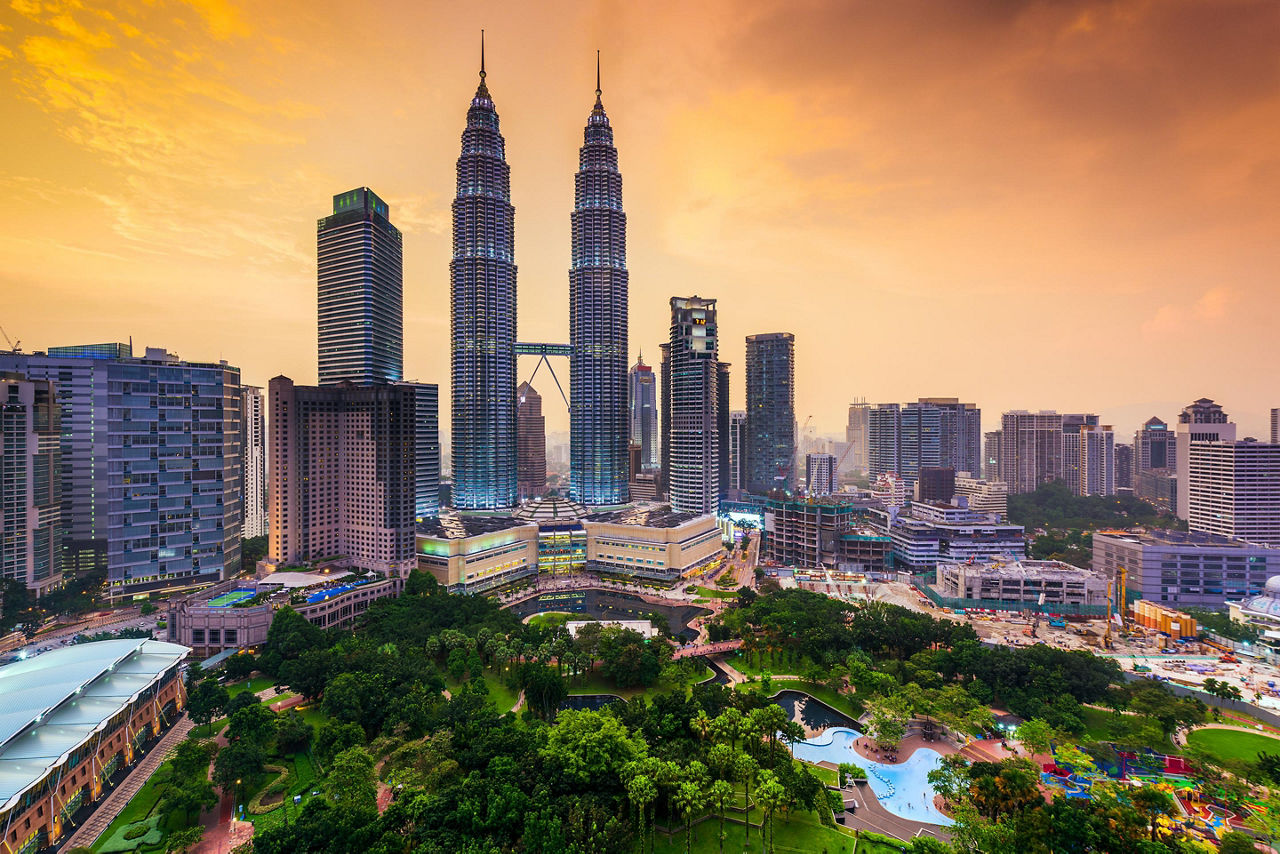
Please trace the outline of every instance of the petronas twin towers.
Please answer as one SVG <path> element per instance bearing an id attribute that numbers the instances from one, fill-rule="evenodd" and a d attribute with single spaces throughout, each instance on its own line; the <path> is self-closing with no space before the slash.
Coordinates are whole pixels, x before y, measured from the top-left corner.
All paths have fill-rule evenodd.
<path id="1" fill-rule="evenodd" d="M 457 194 L 453 206 L 453 257 L 451 263 L 451 344 L 453 471 L 453 505 L 460 509 L 499 509 L 517 504 L 516 423 L 517 290 L 514 257 L 514 209 L 510 200 L 510 173 L 497 112 L 486 84 L 482 43 L 480 83 L 470 105 L 457 166 Z M 622 207 L 622 183 L 611 125 L 602 104 L 598 60 L 596 102 L 586 125 L 575 182 L 570 278 L 570 496 L 590 506 L 624 503 L 628 496 L 627 364 L 628 342 L 628 275 L 626 267 L 626 217 Z"/>

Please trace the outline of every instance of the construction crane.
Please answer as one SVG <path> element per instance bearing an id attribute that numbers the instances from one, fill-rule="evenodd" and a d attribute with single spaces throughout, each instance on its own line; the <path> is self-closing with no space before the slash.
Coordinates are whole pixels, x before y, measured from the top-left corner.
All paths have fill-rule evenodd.
<path id="1" fill-rule="evenodd" d="M 21 351 L 21 340 L 15 341 L 9 337 L 6 331 L 0 325 L 0 336 L 2 334 L 9 346 L 10 350 L 16 353 Z"/>

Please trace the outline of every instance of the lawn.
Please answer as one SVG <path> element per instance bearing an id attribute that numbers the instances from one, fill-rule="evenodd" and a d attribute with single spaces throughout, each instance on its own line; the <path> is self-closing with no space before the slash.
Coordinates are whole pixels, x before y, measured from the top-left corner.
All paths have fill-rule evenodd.
<path id="1" fill-rule="evenodd" d="M 577 682 L 569 688 L 569 695 L 574 696 L 600 694 L 613 694 L 628 700 L 636 696 L 645 696 L 647 700 L 653 695 L 670 691 L 672 686 L 657 683 L 647 688 L 637 688 L 621 689 L 616 687 L 598 672 L 594 670 L 587 678 L 585 683 Z M 686 687 L 686 695 L 691 694 L 692 685 L 715 675 L 709 667 L 702 665 L 702 672 L 695 676 Z"/>
<path id="2" fill-rule="evenodd" d="M 786 674 L 793 675 L 800 674 L 810 663 L 806 657 L 792 654 L 784 651 L 775 652 L 765 651 L 746 652 L 740 651 L 725 657 L 726 662 L 743 674 L 759 676 L 765 671 L 775 674 Z"/>
<path id="3" fill-rule="evenodd" d="M 565 625 L 569 620 L 574 619 L 574 615 L 567 612 L 543 612 L 531 616 L 528 620 L 528 624 L 532 627 L 543 629 L 551 629 L 556 627 Z"/>
<path id="4" fill-rule="evenodd" d="M 772 686 L 775 691 L 792 690 L 804 692 L 841 712 L 852 716 L 852 696 L 839 694 L 823 683 L 816 686 L 802 680 L 772 679 Z"/>
<path id="5" fill-rule="evenodd" d="M 1121 739 L 1125 733 L 1124 729 L 1129 720 L 1138 717 L 1131 715 L 1116 716 L 1111 711 L 1086 706 L 1082 708 L 1082 715 L 1086 728 L 1085 734 L 1090 740 L 1107 742 Z M 1148 741 L 1143 744 L 1158 752 L 1168 754 L 1181 752 L 1167 738 L 1160 738 Z"/>
<path id="6" fill-rule="evenodd" d="M 161 764 L 139 791 L 126 804 L 121 812 L 110 824 L 94 843 L 92 847 L 95 852 L 103 850 L 127 826 L 150 816 L 167 787 L 170 771 L 170 764 L 166 762 Z M 142 843 L 141 839 L 130 842 Z"/>
<path id="7" fill-rule="evenodd" d="M 511 689 L 503 682 L 496 670 L 486 667 L 482 677 L 488 689 L 488 695 L 500 713 L 513 710 L 518 698 L 518 692 Z M 461 690 L 462 682 L 457 680 L 447 679 L 446 686 L 452 695 L 457 693 Z"/>
<path id="8" fill-rule="evenodd" d="M 712 598 L 736 598 L 738 594 L 736 590 L 719 589 L 702 586 L 697 586 L 695 591 L 702 596 Z"/>
<path id="9" fill-rule="evenodd" d="M 1280 739 L 1256 733 L 1249 733 L 1236 730 L 1216 729 L 1194 729 L 1188 736 L 1188 742 L 1190 746 L 1202 749 L 1221 760 L 1240 759 L 1251 762 L 1256 762 L 1258 753 L 1265 752 L 1273 754 L 1280 753 Z"/>
<path id="10" fill-rule="evenodd" d="M 271 688 L 275 684 L 273 679 L 270 677 L 259 675 L 244 681 L 228 685 L 227 689 L 230 697 L 234 697 L 241 693 L 252 690 L 255 693 Z"/>
<path id="11" fill-rule="evenodd" d="M 782 854 L 816 854 L 821 851 L 830 854 L 854 854 L 855 839 L 851 833 L 821 825 L 815 813 L 799 812 L 786 816 L 777 816 L 774 823 L 773 836 L 776 851 Z M 750 829 L 750 839 L 746 838 L 746 829 L 743 825 L 726 821 L 725 826 L 726 838 L 724 847 L 726 851 L 756 851 L 761 845 L 760 828 L 756 826 Z M 720 850 L 718 839 L 719 819 L 714 815 L 693 829 L 693 842 L 689 850 L 698 854 L 709 854 Z M 681 854 L 685 849 L 685 832 L 681 830 L 668 837 L 662 833 L 656 834 L 655 854 Z M 751 814 L 751 822 L 758 824 L 762 817 L 758 809 Z M 877 849 L 859 849 L 870 851 Z"/>

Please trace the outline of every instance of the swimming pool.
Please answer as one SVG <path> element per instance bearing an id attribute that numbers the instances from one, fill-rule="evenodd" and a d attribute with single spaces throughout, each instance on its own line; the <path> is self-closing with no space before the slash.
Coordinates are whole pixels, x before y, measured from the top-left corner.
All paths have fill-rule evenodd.
<path id="1" fill-rule="evenodd" d="M 942 755 L 929 748 L 919 748 L 906 761 L 896 764 L 884 764 L 865 759 L 858 755 L 852 746 L 852 742 L 861 737 L 861 732 L 838 726 L 812 739 L 794 743 L 793 754 L 799 759 L 813 763 L 828 761 L 835 764 L 853 762 L 868 772 L 868 785 L 888 811 L 905 819 L 949 826 L 954 822 L 933 806 L 934 790 L 927 780 L 927 774 L 941 766 Z"/>

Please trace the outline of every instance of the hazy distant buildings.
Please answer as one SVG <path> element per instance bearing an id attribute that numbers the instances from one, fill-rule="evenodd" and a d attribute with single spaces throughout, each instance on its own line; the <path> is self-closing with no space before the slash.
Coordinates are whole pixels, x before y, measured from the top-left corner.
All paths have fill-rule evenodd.
<path id="1" fill-rule="evenodd" d="M 1002 429 L 984 433 L 983 456 L 981 469 L 971 473 L 990 481 L 999 481 L 1001 472 L 1001 446 L 1003 435 Z"/>
<path id="2" fill-rule="evenodd" d="M 830 495 L 838 491 L 838 481 L 836 469 L 836 456 L 829 454 L 807 454 L 806 459 L 806 483 L 808 494 L 812 496 L 823 496 Z"/>
<path id="3" fill-rule="evenodd" d="M 950 468 L 954 471 L 970 471 L 978 469 L 981 459 L 980 410 L 972 404 L 962 403 L 957 398 L 921 398 L 917 402 L 904 404 L 880 404 L 869 409 L 869 467 L 872 478 L 888 473 L 898 473 L 909 485 L 913 485 L 924 468 Z"/>
<path id="4" fill-rule="evenodd" d="M 394 382 L 403 378 L 402 233 L 389 222 L 389 206 L 368 188 L 359 188 L 333 197 L 333 213 L 317 222 L 318 298 L 318 369 L 320 385 L 330 385 L 346 381 L 359 384 Z"/>
<path id="5" fill-rule="evenodd" d="M 510 173 L 496 110 L 486 84 L 482 57 L 479 85 L 469 107 L 457 167 L 456 196 L 452 206 L 453 254 L 450 264 L 453 504 L 462 509 L 508 508 L 517 503 L 516 420 L 516 386 L 517 270 L 514 261 L 514 209 L 510 201 Z"/>
<path id="6" fill-rule="evenodd" d="M 663 347 L 662 380 L 663 401 L 661 414 L 664 425 L 663 447 L 664 477 L 673 510 L 683 513 L 716 513 L 719 505 L 719 461 L 720 453 L 717 381 L 719 371 L 716 299 L 672 297 L 670 303 L 672 316 L 668 343 Z"/>
<path id="7" fill-rule="evenodd" d="M 528 382 L 522 382 L 517 390 L 517 462 L 519 499 L 523 501 L 543 495 L 547 490 L 547 469 L 545 419 L 542 413 L 542 398 Z"/>
<path id="8" fill-rule="evenodd" d="M 288 377 L 278 376 L 270 380 L 269 481 L 270 528 L 267 562 L 278 568 L 328 559 L 389 576 L 406 576 L 414 566 L 416 428 L 417 424 L 416 390 L 412 384 L 375 385 L 297 386 Z"/>
<path id="9" fill-rule="evenodd" d="M 1003 413 L 999 446 L 1000 460 L 998 479 L 1006 483 L 1011 494 L 1033 492 L 1042 484 L 1062 478 L 1063 428 L 1063 416 L 1053 411 L 1030 412 L 1019 410 Z"/>
<path id="10" fill-rule="evenodd" d="M 657 396 L 657 381 L 651 366 L 644 363 L 641 355 L 629 372 L 629 426 L 630 443 L 640 447 L 640 470 L 653 471 L 660 467 L 660 437 L 658 423 Z"/>
<path id="11" fill-rule="evenodd" d="M 1177 474 L 1177 517 L 1189 520 L 1191 491 L 1189 487 L 1191 444 L 1198 442 L 1223 441 L 1234 441 L 1236 437 L 1236 426 L 1221 407 L 1210 399 L 1204 398 L 1195 401 L 1183 409 L 1175 426 L 1176 447 L 1174 468 Z"/>
<path id="12" fill-rule="evenodd" d="M 20 374 L 0 374 L 0 578 L 17 582 L 39 596 L 62 583 L 61 468 L 61 414 L 53 382 L 46 380 L 28 380 Z"/>
<path id="13" fill-rule="evenodd" d="M 1274 408 L 1270 410 L 1270 440 L 1272 444 L 1280 444 L 1280 408 Z"/>
<path id="14" fill-rule="evenodd" d="M 1134 448 L 1132 444 L 1116 443 L 1114 447 L 1115 465 L 1115 487 L 1118 492 L 1122 490 L 1133 491 L 1134 455 Z"/>
<path id="15" fill-rule="evenodd" d="M 265 536 L 267 532 L 266 491 L 266 436 L 265 403 L 261 387 L 251 386 L 241 386 L 241 453 L 243 469 L 243 514 L 242 535 L 245 539 Z"/>
<path id="16" fill-rule="evenodd" d="M 1063 478 L 1076 496 L 1115 495 L 1115 472 L 1114 433 L 1109 426 L 1096 424 L 1097 416 L 1086 416 L 1092 421 L 1081 423 L 1071 423 L 1066 420 L 1073 416 L 1064 416 L 1063 439 Z"/>
<path id="17" fill-rule="evenodd" d="M 870 405 L 863 399 L 849 405 L 846 429 L 846 441 L 850 447 L 845 465 L 855 473 L 865 476 L 869 470 L 868 446 L 869 440 L 869 415 Z"/>
<path id="18" fill-rule="evenodd" d="M 746 432 L 744 451 L 747 488 L 751 493 L 765 494 L 773 490 L 794 491 L 797 445 L 794 397 L 795 369 L 794 336 L 790 333 L 767 333 L 746 336 Z"/>

